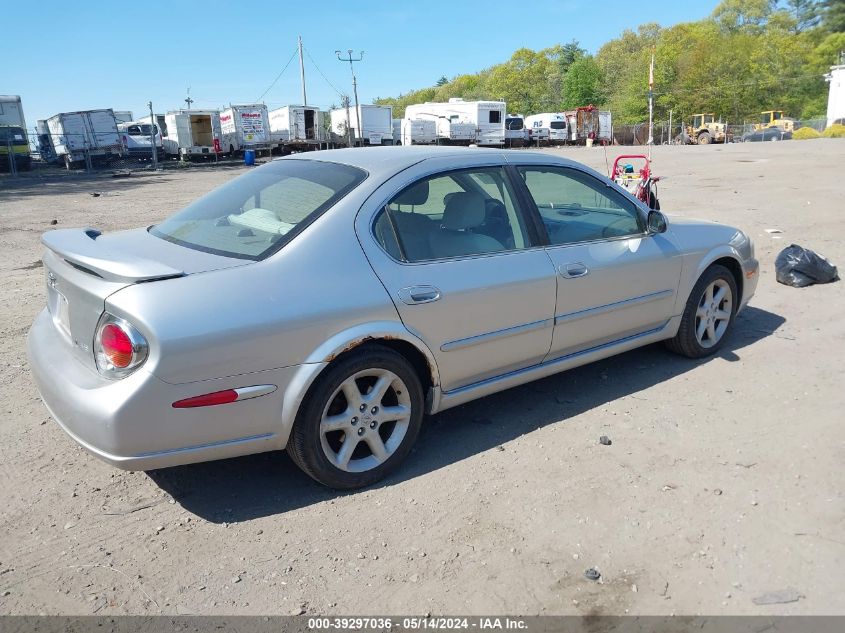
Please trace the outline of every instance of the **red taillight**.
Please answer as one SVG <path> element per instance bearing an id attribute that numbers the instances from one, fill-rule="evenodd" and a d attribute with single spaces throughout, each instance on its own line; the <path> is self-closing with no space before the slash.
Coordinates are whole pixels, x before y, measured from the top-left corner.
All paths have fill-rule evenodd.
<path id="1" fill-rule="evenodd" d="M 181 400 L 173 403 L 172 408 L 188 408 L 210 406 L 235 402 L 239 397 L 238 391 L 231 389 L 197 396 Z"/>
<path id="2" fill-rule="evenodd" d="M 109 323 L 102 328 L 101 335 L 101 344 L 103 352 L 111 364 L 118 369 L 123 369 L 128 367 L 132 360 L 133 354 L 133 347 L 131 339 L 126 332 L 117 325 L 113 323 Z"/>
<path id="3" fill-rule="evenodd" d="M 93 349 L 96 365 L 101 374 L 109 378 L 122 378 L 133 372 L 146 361 L 149 351 L 149 346 L 144 336 L 133 326 L 125 320 L 114 316 L 106 312 L 102 316 L 98 325 L 93 343 Z"/>

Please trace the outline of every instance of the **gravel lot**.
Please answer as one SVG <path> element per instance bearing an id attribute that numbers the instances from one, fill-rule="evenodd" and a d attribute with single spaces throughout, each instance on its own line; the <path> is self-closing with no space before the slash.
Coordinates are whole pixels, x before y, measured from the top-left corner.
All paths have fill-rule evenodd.
<path id="1" fill-rule="evenodd" d="M 28 373 L 24 336 L 44 301 L 39 235 L 52 227 L 94 226 L 108 231 L 152 224 L 204 192 L 242 172 L 243 167 L 195 168 L 121 178 L 60 175 L 0 180 L 0 488 L 0 614 L 277 614 L 300 613 L 368 614 L 845 614 L 845 478 L 842 424 L 845 407 L 845 285 L 838 283 L 798 290 L 775 283 L 774 258 L 791 241 L 814 249 L 845 267 L 845 210 L 842 167 L 845 139 L 700 147 L 658 147 L 653 154 L 664 212 L 737 224 L 754 238 L 762 268 L 760 287 L 721 354 L 699 363 L 676 357 L 654 345 L 447 411 L 427 421 L 416 450 L 402 469 L 379 488 L 339 495 L 310 482 L 282 452 L 141 474 L 115 470 L 84 453 L 49 419 Z M 554 150 L 606 172 L 602 148 Z M 799 594 L 796 602 L 759 606 L 751 599 L 788 588 Z M 589 567 L 601 570 L 601 583 L 584 578 Z M 612 438 L 611 447 L 598 444 L 601 434 Z M 621 148 L 609 148 L 610 162 Z"/>

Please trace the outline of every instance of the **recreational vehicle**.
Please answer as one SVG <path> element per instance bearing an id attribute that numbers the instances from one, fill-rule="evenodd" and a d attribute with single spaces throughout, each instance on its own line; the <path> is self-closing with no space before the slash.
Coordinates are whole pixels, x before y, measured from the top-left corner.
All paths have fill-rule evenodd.
<path id="1" fill-rule="evenodd" d="M 506 103 L 499 101 L 465 101 L 460 98 L 453 98 L 446 102 L 429 102 L 411 105 L 406 108 L 406 117 L 416 119 L 428 119 L 436 121 L 438 126 L 438 137 L 447 142 L 463 142 L 467 144 L 473 141 L 479 145 L 494 146 L 504 146 L 505 134 Z M 464 134 L 464 130 L 457 124 L 469 124 L 474 130 L 474 139 L 456 138 Z"/>

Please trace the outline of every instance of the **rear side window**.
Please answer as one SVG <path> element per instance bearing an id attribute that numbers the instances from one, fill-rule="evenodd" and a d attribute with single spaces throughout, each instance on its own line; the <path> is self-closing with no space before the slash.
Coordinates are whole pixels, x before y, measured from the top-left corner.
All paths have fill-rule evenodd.
<path id="1" fill-rule="evenodd" d="M 201 198 L 150 230 L 153 235 L 190 248 L 231 257 L 260 260 L 277 251 L 294 236 L 363 181 L 367 174 L 362 170 L 342 164 L 310 160 L 285 159 L 271 162 L 232 181 Z"/>
<path id="2" fill-rule="evenodd" d="M 489 123 L 501 123 L 501 112 L 497 110 L 490 110 L 489 113 Z"/>
<path id="3" fill-rule="evenodd" d="M 408 187 L 392 199 L 377 216 L 373 229 L 374 237 L 388 253 L 397 260 L 415 262 L 517 250 L 532 246 L 524 219 L 515 202 L 515 196 L 503 169 L 497 167 L 455 171 L 426 178 Z"/>

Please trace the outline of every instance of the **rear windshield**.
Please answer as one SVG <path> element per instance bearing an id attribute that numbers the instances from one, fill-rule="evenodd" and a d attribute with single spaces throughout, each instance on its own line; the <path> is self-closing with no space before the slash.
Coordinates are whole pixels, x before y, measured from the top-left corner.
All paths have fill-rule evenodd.
<path id="1" fill-rule="evenodd" d="M 524 127 L 523 118 L 506 118 L 505 122 L 507 130 L 522 130 Z"/>
<path id="2" fill-rule="evenodd" d="M 132 125 L 127 128 L 128 135 L 133 136 L 149 136 L 152 134 L 157 134 L 158 132 L 157 127 L 154 127 L 149 124 L 143 124 L 139 125 Z"/>
<path id="3" fill-rule="evenodd" d="M 366 172 L 350 166 L 313 160 L 284 159 L 271 162 L 245 174 L 214 190 L 150 230 L 153 235 L 190 248 L 221 255 L 245 259 L 260 260 L 275 252 L 320 215 L 331 207 L 366 178 Z"/>

